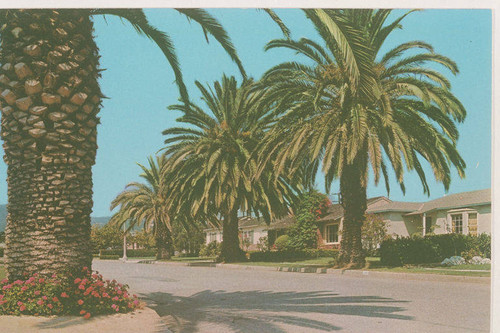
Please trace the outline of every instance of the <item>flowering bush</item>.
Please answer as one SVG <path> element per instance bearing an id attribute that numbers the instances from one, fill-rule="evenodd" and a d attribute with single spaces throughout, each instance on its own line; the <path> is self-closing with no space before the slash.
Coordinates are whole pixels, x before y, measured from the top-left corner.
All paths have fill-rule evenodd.
<path id="1" fill-rule="evenodd" d="M 464 258 L 459 256 L 455 256 L 448 258 L 444 259 L 441 263 L 441 265 L 448 266 L 453 266 L 466 264 L 466 262 Z"/>
<path id="2" fill-rule="evenodd" d="M 55 274 L 50 277 L 43 277 L 36 274 L 24 280 L 9 281 L 5 279 L 0 282 L 0 315 L 19 315 L 23 314 L 39 316 L 56 315 L 80 315 L 87 319 L 94 315 L 129 312 L 141 306 L 136 295 L 130 296 L 127 290 L 129 286 L 118 283 L 114 280 L 105 280 L 98 272 L 94 273 L 85 267 L 77 277 L 73 274 L 61 276 Z"/>
<path id="3" fill-rule="evenodd" d="M 488 258 L 483 258 L 479 256 L 475 256 L 469 260 L 468 263 L 474 265 L 478 265 L 491 264 L 491 260 Z"/>

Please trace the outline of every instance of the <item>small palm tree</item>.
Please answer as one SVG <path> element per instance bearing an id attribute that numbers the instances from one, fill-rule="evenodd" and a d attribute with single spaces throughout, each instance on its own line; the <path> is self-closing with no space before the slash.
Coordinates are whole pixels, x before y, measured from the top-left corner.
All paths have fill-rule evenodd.
<path id="1" fill-rule="evenodd" d="M 216 223 L 218 218 L 222 218 L 223 238 L 221 260 L 228 262 L 242 260 L 242 252 L 239 247 L 238 230 L 238 212 L 257 215 L 262 214 L 267 221 L 287 213 L 290 204 L 297 190 L 297 186 L 286 176 L 275 177 L 273 168 L 266 168 L 257 176 L 256 158 L 252 153 L 273 120 L 272 115 L 262 102 L 265 94 L 261 92 L 252 92 L 253 81 L 245 81 L 240 87 L 234 77 L 224 76 L 220 82 L 214 82 L 213 89 L 195 82 L 202 94 L 202 99 L 207 107 L 207 111 L 194 104 L 184 105 L 173 105 L 169 109 L 182 111 L 184 115 L 178 120 L 189 126 L 166 129 L 163 133 L 170 137 L 164 141 L 168 146 L 164 149 L 169 156 L 167 179 L 169 198 L 169 206 L 177 213 L 190 214 L 194 217 L 202 215 Z"/>
<path id="2" fill-rule="evenodd" d="M 171 220 L 166 207 L 165 193 L 161 175 L 161 170 L 166 163 L 166 159 L 164 155 L 156 156 L 156 161 L 151 157 L 148 158 L 149 168 L 139 164 L 144 173 L 139 176 L 146 180 L 146 184 L 135 182 L 128 184 L 125 191 L 119 194 L 111 203 L 111 211 L 119 206 L 119 210 L 110 219 L 109 224 L 116 225 L 120 227 L 127 226 L 127 232 L 141 225 L 147 231 L 152 230 L 155 237 L 157 251 L 157 259 L 169 259 L 173 254 L 172 229 Z"/>
<path id="3" fill-rule="evenodd" d="M 43 274 L 59 273 L 69 269 L 81 270 L 83 266 L 90 267 L 92 258 L 90 244 L 90 214 L 92 210 L 92 166 L 95 162 L 97 129 L 102 95 L 98 82 L 100 75 L 98 50 L 94 41 L 92 17 L 98 15 L 114 15 L 126 20 L 141 34 L 151 39 L 162 51 L 174 72 L 181 97 L 185 101 L 189 100 L 172 43 L 168 35 L 151 26 L 141 9 L 46 9 L 40 10 L 0 10 L 0 17 L 0 54 L 1 136 L 5 153 L 4 159 L 8 166 L 8 194 L 9 198 L 6 234 L 6 265 L 9 278 L 14 279 L 36 272 Z M 244 76 L 244 71 L 234 48 L 222 26 L 203 9 L 178 9 L 179 12 L 201 25 L 205 33 L 213 36 L 223 47 L 237 64 Z"/>
<path id="4" fill-rule="evenodd" d="M 450 181 L 450 166 L 454 166 L 460 176 L 464 176 L 465 164 L 456 149 L 458 134 L 454 121 L 463 122 L 466 112 L 461 103 L 450 91 L 450 83 L 444 75 L 427 65 L 433 64 L 442 65 L 454 74 L 458 73 L 458 68 L 450 58 L 434 53 L 432 45 L 419 41 L 408 42 L 397 46 L 385 54 L 379 54 L 386 39 L 408 13 L 387 24 L 387 18 L 391 11 L 359 9 L 346 10 L 306 9 L 305 13 L 321 37 L 321 44 L 305 37 L 297 41 L 280 39 L 271 41 L 266 48 L 289 48 L 308 58 L 309 63 L 291 62 L 279 64 L 265 73 L 260 86 L 267 90 L 269 101 L 278 103 L 277 112 L 282 115 L 260 148 L 263 165 L 273 158 L 277 166 L 284 161 L 294 164 L 307 160 L 321 161 L 328 192 L 333 179 L 340 179 L 340 189 L 344 215 L 340 259 L 342 264 L 363 265 L 364 259 L 361 244 L 361 227 L 365 219 L 368 167 L 372 167 L 375 184 L 383 176 L 389 192 L 388 167 L 392 168 L 403 191 L 404 168 L 416 171 L 427 194 L 429 190 L 421 161 L 426 160 L 431 166 L 435 176 L 448 189 Z"/>

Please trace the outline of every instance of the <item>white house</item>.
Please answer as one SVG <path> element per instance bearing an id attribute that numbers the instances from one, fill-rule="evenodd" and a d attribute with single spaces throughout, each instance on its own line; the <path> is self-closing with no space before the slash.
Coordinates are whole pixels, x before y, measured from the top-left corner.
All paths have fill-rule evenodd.
<path id="1" fill-rule="evenodd" d="M 431 232 L 435 234 L 458 233 L 473 235 L 484 233 L 491 234 L 491 189 L 487 189 L 447 195 L 437 199 L 425 202 L 405 202 L 393 201 L 383 196 L 368 199 L 366 214 L 378 214 L 387 224 L 388 234 L 394 236 L 410 236 L 417 233 L 425 235 Z M 247 239 L 250 244 L 249 250 L 257 249 L 257 244 L 260 237 L 268 237 L 270 245 L 280 235 L 285 233 L 287 229 L 296 221 L 290 216 L 283 219 L 272 222 L 268 227 L 262 219 L 242 217 L 239 225 L 242 239 Z M 318 220 L 318 247 L 325 248 L 336 248 L 340 246 L 341 234 L 343 219 L 343 207 L 339 204 L 333 204 L 329 208 L 327 215 Z M 222 241 L 222 230 L 212 228 L 205 230 L 207 244 L 212 241 Z"/>

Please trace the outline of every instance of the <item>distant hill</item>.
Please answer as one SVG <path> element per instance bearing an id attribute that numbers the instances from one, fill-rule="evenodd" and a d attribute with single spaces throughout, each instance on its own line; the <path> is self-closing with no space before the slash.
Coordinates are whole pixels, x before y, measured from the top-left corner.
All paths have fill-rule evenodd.
<path id="1" fill-rule="evenodd" d="M 7 214 L 6 205 L 0 205 L 0 231 L 4 231 L 6 226 L 6 218 Z M 103 225 L 107 223 L 109 221 L 110 217 L 91 217 L 91 224 L 94 225 Z"/>

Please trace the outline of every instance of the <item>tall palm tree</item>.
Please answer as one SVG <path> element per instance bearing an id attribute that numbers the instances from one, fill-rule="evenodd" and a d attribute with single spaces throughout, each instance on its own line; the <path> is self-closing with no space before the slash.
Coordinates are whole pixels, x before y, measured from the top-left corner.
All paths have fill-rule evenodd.
<path id="1" fill-rule="evenodd" d="M 139 164 L 144 173 L 139 176 L 146 180 L 146 184 L 135 182 L 128 184 L 125 191 L 119 194 L 111 203 L 111 211 L 120 205 L 119 210 L 114 214 L 108 223 L 121 227 L 127 225 L 126 232 L 142 224 L 143 228 L 148 232 L 152 227 L 157 249 L 157 259 L 167 259 L 171 257 L 173 253 L 172 232 L 172 226 L 170 216 L 166 208 L 166 201 L 162 174 L 162 170 L 166 163 L 166 159 L 164 155 L 156 156 L 156 161 L 151 157 L 148 158 L 149 168 Z"/>
<path id="2" fill-rule="evenodd" d="M 92 184 L 91 167 L 95 163 L 97 126 L 102 94 L 99 87 L 98 50 L 94 41 L 92 17 L 96 15 L 115 15 L 129 22 L 139 33 L 148 37 L 161 49 L 174 72 L 181 97 L 186 102 L 188 98 L 172 43 L 168 35 L 151 26 L 141 9 L 62 9 L 58 10 L 0 10 L 1 33 L 0 60 L 1 133 L 5 154 L 4 159 L 8 166 L 8 193 L 9 201 L 6 233 L 7 241 L 6 258 L 7 272 L 10 279 L 15 279 L 27 273 L 49 274 L 91 265 L 90 232 L 90 215 L 92 208 Z M 210 34 L 222 45 L 244 74 L 243 68 L 234 48 L 222 26 L 203 9 L 178 9 L 179 12 L 201 25 L 205 34 Z"/>
<path id="3" fill-rule="evenodd" d="M 383 43 L 409 12 L 392 22 L 386 23 L 391 10 L 354 9 L 350 10 L 308 9 L 304 13 L 313 24 L 321 39 L 320 44 L 306 37 L 299 40 L 272 40 L 266 48 L 289 48 L 306 57 L 308 62 L 288 62 L 275 66 L 264 74 L 261 85 L 268 90 L 269 101 L 279 104 L 276 112 L 282 114 L 274 129 L 268 133 L 264 144 L 259 148 L 264 162 L 274 158 L 276 165 L 286 160 L 293 164 L 312 159 L 321 161 L 328 192 L 334 179 L 340 179 L 341 203 L 345 209 L 341 245 L 340 264 L 361 266 L 364 262 L 361 244 L 361 227 L 365 219 L 368 170 L 371 165 L 376 185 L 382 174 L 389 192 L 387 168 L 391 166 L 404 193 L 404 168 L 416 171 L 422 182 L 424 193 L 430 193 L 422 163 L 423 159 L 429 163 L 437 180 L 443 183 L 446 191 L 450 183 L 450 166 L 455 167 L 460 177 L 464 177 L 465 164 L 456 149 L 458 134 L 455 122 L 463 122 L 466 112 L 458 99 L 451 93 L 449 80 L 431 65 L 441 65 L 455 75 L 459 69 L 451 59 L 435 53 L 431 45 L 420 41 L 411 41 L 397 46 L 386 53 L 380 53 Z"/>
<path id="4" fill-rule="evenodd" d="M 168 172 L 166 178 L 169 194 L 169 206 L 176 211 L 196 217 L 202 214 L 216 225 L 218 217 L 222 220 L 223 236 L 221 259 L 226 262 L 234 262 L 242 259 L 242 252 L 239 247 L 238 230 L 238 212 L 261 215 L 268 221 L 276 217 L 286 214 L 297 190 L 295 184 L 286 176 L 275 177 L 273 168 L 265 168 L 256 179 L 256 159 L 252 153 L 273 120 L 272 115 L 262 103 L 265 93 L 261 92 L 252 92 L 253 81 L 245 81 L 240 87 L 234 77 L 224 76 L 220 82 L 214 82 L 213 89 L 196 82 L 207 110 L 193 104 L 173 105 L 169 109 L 182 111 L 184 115 L 178 119 L 187 126 L 167 129 L 163 133 L 169 136 L 164 142 L 169 145 L 164 150 L 170 158 L 166 168 Z"/>

